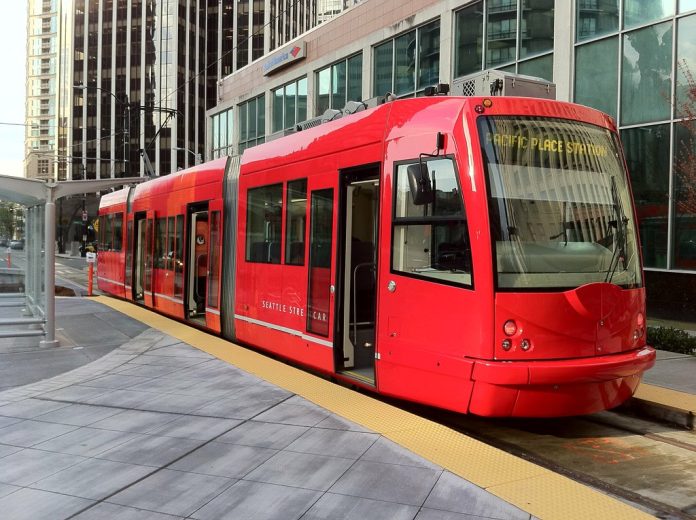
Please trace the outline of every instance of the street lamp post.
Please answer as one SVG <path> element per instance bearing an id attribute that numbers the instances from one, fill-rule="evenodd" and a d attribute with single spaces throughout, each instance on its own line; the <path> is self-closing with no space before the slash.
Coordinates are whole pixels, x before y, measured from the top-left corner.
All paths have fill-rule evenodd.
<path id="1" fill-rule="evenodd" d="M 184 151 L 189 153 L 193 155 L 194 157 L 194 165 L 198 165 L 202 163 L 202 155 L 191 150 L 187 148 L 181 147 L 173 147 L 172 150 L 177 151 Z"/>
<path id="2" fill-rule="evenodd" d="M 124 166 L 123 177 L 127 176 L 129 172 L 128 164 L 130 157 L 130 104 L 127 102 L 121 101 L 113 92 L 98 86 L 75 84 L 74 88 L 79 90 L 86 91 L 90 89 L 98 90 L 111 96 L 122 108 L 122 117 L 124 121 L 122 126 L 123 142 L 123 162 Z"/>

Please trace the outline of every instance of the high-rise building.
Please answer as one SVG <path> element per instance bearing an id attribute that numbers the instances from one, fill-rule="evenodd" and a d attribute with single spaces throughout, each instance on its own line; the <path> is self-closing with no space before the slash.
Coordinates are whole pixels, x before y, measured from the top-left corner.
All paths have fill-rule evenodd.
<path id="1" fill-rule="evenodd" d="M 29 0 L 29 36 L 27 42 L 27 120 L 25 169 L 28 177 L 64 180 L 89 179 L 151 174 L 149 163 L 159 176 L 193 164 L 205 152 L 205 112 L 217 104 L 218 81 L 318 24 L 318 2 L 326 4 L 326 0 Z M 356 2 L 343 0 L 340 5 L 322 6 L 323 20 Z"/>

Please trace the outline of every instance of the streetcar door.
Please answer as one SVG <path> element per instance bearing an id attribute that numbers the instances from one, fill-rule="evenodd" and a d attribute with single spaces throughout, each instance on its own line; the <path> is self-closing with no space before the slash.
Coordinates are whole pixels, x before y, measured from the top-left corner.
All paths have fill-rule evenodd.
<path id="1" fill-rule="evenodd" d="M 217 200 L 209 202 L 208 213 L 208 240 L 207 261 L 208 267 L 205 292 L 206 294 L 205 308 L 206 314 L 206 326 L 219 332 L 221 331 L 220 318 L 220 295 L 221 285 L 220 281 L 222 260 L 221 256 L 222 250 L 222 206 L 223 204 L 221 200 Z"/>
<path id="2" fill-rule="evenodd" d="M 154 211 L 149 211 L 146 213 L 138 213 L 135 217 L 135 252 L 134 257 L 135 263 L 133 273 L 133 297 L 134 301 L 143 303 L 147 306 L 153 306 L 152 283 L 153 255 L 152 247 L 153 243 L 153 233 Z"/>
<path id="3" fill-rule="evenodd" d="M 312 341 L 333 348 L 334 340 L 334 303 L 335 283 L 333 262 L 334 218 L 334 187 L 314 189 L 312 181 L 316 179 L 310 179 L 309 188 L 310 192 L 309 253 L 308 289 L 306 323 L 307 332 L 313 336 Z"/>
<path id="4" fill-rule="evenodd" d="M 368 384 L 375 384 L 376 311 L 377 287 L 376 283 L 379 203 L 380 190 L 378 166 L 342 173 L 341 205 L 342 227 L 342 272 L 340 278 L 341 289 L 340 322 L 341 339 L 340 346 L 336 350 L 336 365 L 337 371 Z"/>
<path id="5" fill-rule="evenodd" d="M 187 280 L 186 315 L 188 319 L 202 325 L 206 325 L 207 280 L 209 265 L 209 216 L 207 203 L 189 206 L 188 215 L 189 226 L 187 234 L 189 238 L 187 260 Z"/>

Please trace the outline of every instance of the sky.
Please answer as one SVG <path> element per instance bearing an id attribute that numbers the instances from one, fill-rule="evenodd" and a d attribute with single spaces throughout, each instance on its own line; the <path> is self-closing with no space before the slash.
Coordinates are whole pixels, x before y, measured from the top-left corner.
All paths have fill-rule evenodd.
<path id="1" fill-rule="evenodd" d="M 0 71 L 2 75 L 0 82 L 0 175 L 23 176 L 24 142 L 24 126 L 12 126 L 5 123 L 23 124 L 25 120 L 26 59 L 27 13 L 27 0 L 4 0 L 2 4 L 0 20 Z"/>

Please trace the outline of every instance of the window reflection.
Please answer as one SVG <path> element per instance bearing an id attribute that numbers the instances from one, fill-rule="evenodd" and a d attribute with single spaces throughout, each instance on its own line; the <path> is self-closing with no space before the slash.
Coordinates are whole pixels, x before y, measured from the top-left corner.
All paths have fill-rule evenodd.
<path id="1" fill-rule="evenodd" d="M 669 165 L 670 161 L 669 148 L 669 124 L 629 129 L 621 132 L 628 168 L 630 173 L 639 225 L 643 258 L 646 267 L 667 268 L 667 224 L 669 196 Z"/>
<path id="2" fill-rule="evenodd" d="M 617 31 L 619 18 L 619 0 L 578 0 L 577 5 L 576 36 L 577 41 L 589 39 L 599 36 Z"/>
<path id="3" fill-rule="evenodd" d="M 625 0 L 624 5 L 624 27 L 629 28 L 645 23 L 658 20 L 674 14 L 674 0 L 651 0 L 646 2 L 645 0 Z"/>
<path id="4" fill-rule="evenodd" d="M 669 105 L 671 81 L 672 22 L 668 22 L 624 34 L 624 48 L 622 74 L 622 100 L 621 111 L 623 124 L 631 124 L 669 119 L 670 109 Z"/>
<path id="5" fill-rule="evenodd" d="M 673 263 L 675 268 L 696 270 L 696 121 L 690 120 L 677 123 L 675 130 L 675 156 L 674 169 L 675 173 L 674 194 L 674 220 Z"/>
<path id="6" fill-rule="evenodd" d="M 596 108 L 616 117 L 618 76 L 616 71 L 618 52 L 618 37 L 605 39 L 578 47 L 576 51 L 575 94 L 575 102 Z"/>

